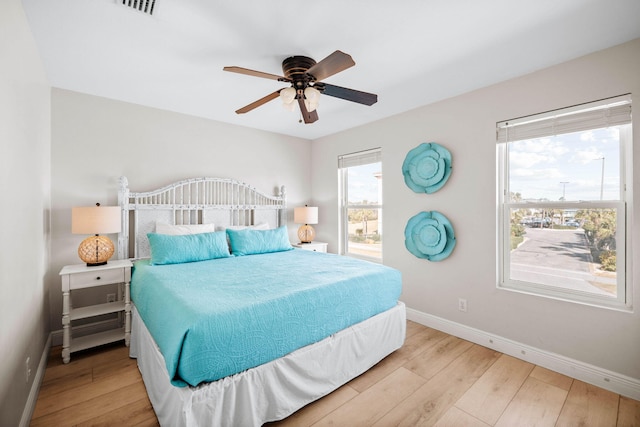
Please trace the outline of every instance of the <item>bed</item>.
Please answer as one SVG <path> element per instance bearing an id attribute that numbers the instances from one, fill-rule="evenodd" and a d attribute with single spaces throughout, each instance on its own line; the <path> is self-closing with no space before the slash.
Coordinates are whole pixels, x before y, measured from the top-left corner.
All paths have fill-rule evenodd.
<path id="1" fill-rule="evenodd" d="M 119 257 L 135 260 L 131 286 L 132 324 L 130 355 L 136 359 L 151 402 L 162 426 L 255 426 L 285 418 L 304 406 L 326 395 L 370 368 L 402 345 L 405 337 L 406 319 L 404 304 L 398 300 L 401 290 L 401 277 L 397 270 L 378 264 L 335 255 L 293 248 L 289 242 L 285 188 L 281 186 L 273 197 L 235 180 L 212 178 L 194 178 L 170 184 L 157 190 L 138 192 L 130 191 L 127 179 L 122 177 L 118 199 L 122 210 L 123 230 L 118 239 Z"/>

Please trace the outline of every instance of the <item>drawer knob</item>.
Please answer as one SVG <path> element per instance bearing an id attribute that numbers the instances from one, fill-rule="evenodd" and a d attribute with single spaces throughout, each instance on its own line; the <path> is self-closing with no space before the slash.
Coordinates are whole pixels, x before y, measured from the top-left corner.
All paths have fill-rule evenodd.
<path id="1" fill-rule="evenodd" d="M 95 278 L 97 279 L 95 280 L 99 280 L 102 278 L 99 276 Z"/>

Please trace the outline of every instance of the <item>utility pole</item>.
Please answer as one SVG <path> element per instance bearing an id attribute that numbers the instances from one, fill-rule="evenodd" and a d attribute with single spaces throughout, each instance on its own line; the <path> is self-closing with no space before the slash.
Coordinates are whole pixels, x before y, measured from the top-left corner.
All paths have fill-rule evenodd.
<path id="1" fill-rule="evenodd" d="M 604 156 L 600 158 L 602 161 L 601 183 L 600 194 L 600 200 L 603 200 L 603 196 L 604 180 L 605 159 L 605 157 Z"/>
<path id="2" fill-rule="evenodd" d="M 560 182 L 561 185 L 563 185 L 563 191 L 561 200 L 564 201 L 567 199 L 565 197 L 566 193 L 566 184 L 569 184 L 569 182 Z"/>
<path id="3" fill-rule="evenodd" d="M 570 183 L 568 182 L 560 182 L 560 183 L 563 187 L 563 191 L 561 200 L 564 202 L 565 200 L 566 202 L 566 184 Z M 559 225 L 564 225 L 564 214 L 565 210 L 564 207 L 561 211 L 561 224 Z"/>

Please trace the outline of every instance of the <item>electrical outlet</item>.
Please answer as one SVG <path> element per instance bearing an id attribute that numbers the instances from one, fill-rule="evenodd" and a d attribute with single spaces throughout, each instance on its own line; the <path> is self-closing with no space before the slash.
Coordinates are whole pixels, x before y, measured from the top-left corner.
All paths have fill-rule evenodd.
<path id="1" fill-rule="evenodd" d="M 467 312 L 467 300 L 462 298 L 459 298 L 458 303 L 458 307 L 459 311 L 466 312 Z"/>
<path id="2" fill-rule="evenodd" d="M 111 303 L 116 301 L 116 294 L 112 293 L 111 294 L 107 294 L 107 303 Z"/>
<path id="3" fill-rule="evenodd" d="M 27 357 L 25 361 L 25 373 L 26 383 L 28 383 L 30 379 L 31 373 L 30 361 L 30 357 Z"/>

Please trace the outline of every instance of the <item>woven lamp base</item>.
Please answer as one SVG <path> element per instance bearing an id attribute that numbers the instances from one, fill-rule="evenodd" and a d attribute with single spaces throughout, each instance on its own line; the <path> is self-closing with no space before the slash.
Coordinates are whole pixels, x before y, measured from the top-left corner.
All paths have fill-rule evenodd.
<path id="1" fill-rule="evenodd" d="M 312 226 L 311 226 L 307 224 L 304 225 L 299 227 L 298 232 L 298 236 L 300 240 L 301 243 L 311 243 L 315 237 L 315 231 Z"/>
<path id="2" fill-rule="evenodd" d="M 89 266 L 105 265 L 114 253 L 115 249 L 112 241 L 107 236 L 95 235 L 87 238 L 82 241 L 78 249 L 78 254 L 81 260 L 85 262 Z"/>

